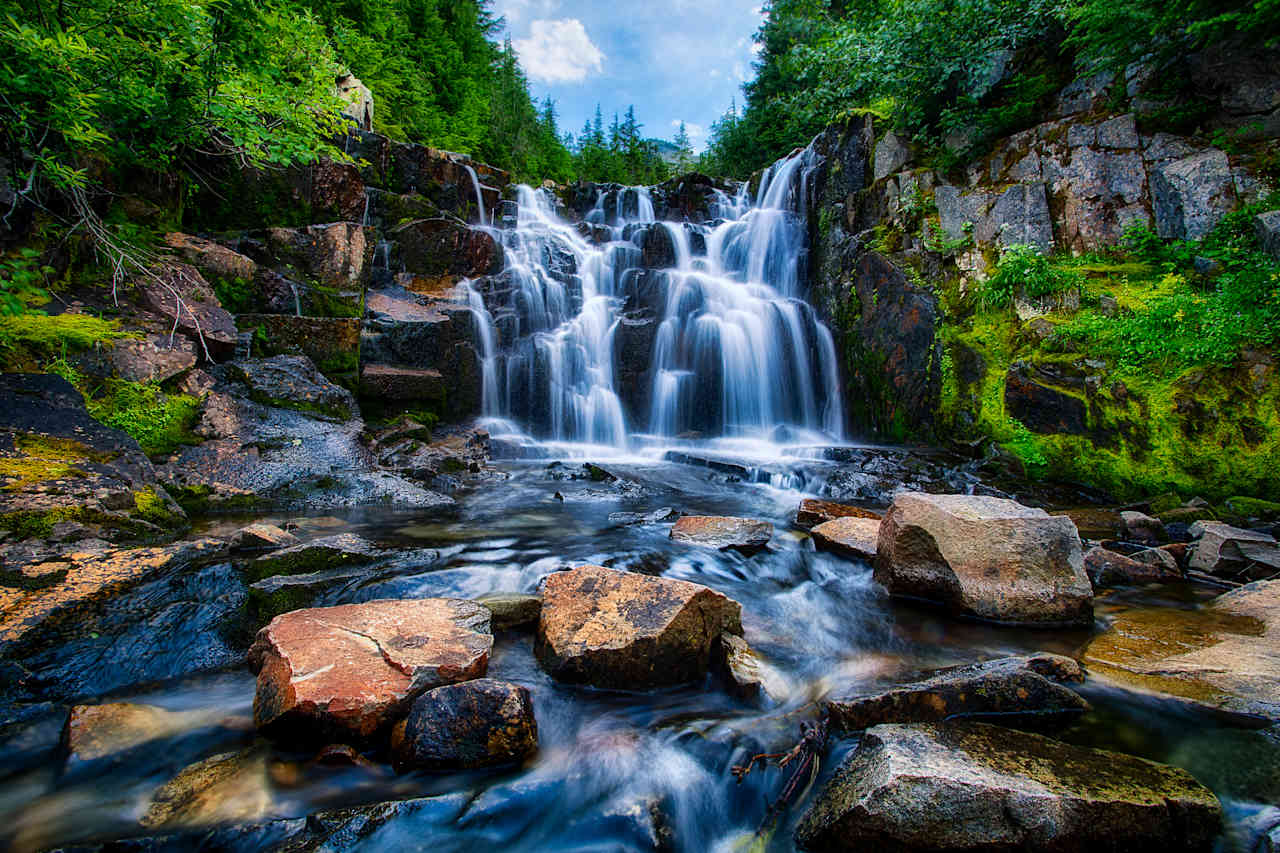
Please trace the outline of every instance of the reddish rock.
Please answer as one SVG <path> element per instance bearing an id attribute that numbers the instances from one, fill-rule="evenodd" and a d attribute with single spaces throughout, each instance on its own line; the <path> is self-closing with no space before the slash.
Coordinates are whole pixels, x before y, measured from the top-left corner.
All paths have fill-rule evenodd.
<path id="1" fill-rule="evenodd" d="M 1085 554 L 1084 561 L 1086 571 L 1091 581 L 1096 588 L 1130 584 L 1159 583 L 1181 580 L 1181 574 L 1160 561 L 1137 560 L 1100 547 L 1094 547 Z"/>
<path id="2" fill-rule="evenodd" d="M 903 493 L 896 496 L 880 528 L 875 578 L 893 594 L 936 601 L 956 612 L 998 622 L 1031 625 L 1090 625 L 1093 619 L 1092 588 L 1086 575 L 1079 537 L 1071 519 L 1023 506 L 1009 500 L 971 495 L 933 495 L 921 493 Z"/>
<path id="3" fill-rule="evenodd" d="M 410 273 L 432 277 L 449 276 L 455 280 L 495 274 L 501 271 L 504 257 L 501 245 L 487 232 L 475 230 L 449 219 L 427 219 L 408 223 L 396 229 L 392 234 L 399 245 L 400 258 L 405 270 Z"/>
<path id="4" fill-rule="evenodd" d="M 254 523 L 243 528 L 231 536 L 228 542 L 231 549 L 247 551 L 283 548 L 300 544 L 300 540 L 293 534 L 275 525 L 264 523 Z"/>
<path id="5" fill-rule="evenodd" d="M 224 280 L 250 282 L 258 271 L 258 266 L 252 259 L 214 241 L 179 232 L 165 234 L 164 241 L 167 246 L 175 251 L 186 261 L 197 267 L 204 275 Z"/>
<path id="6" fill-rule="evenodd" d="M 401 717 L 413 698 L 434 687 L 484 676 L 493 642 L 488 610 L 472 601 L 436 598 L 417 600 L 379 600 L 358 604 L 300 610 L 278 616 L 260 631 L 249 653 L 250 665 L 258 674 L 254 711 L 255 725 L 269 733 L 296 741 L 366 740 Z"/>
<path id="7" fill-rule="evenodd" d="M 151 267 L 150 274 L 136 281 L 144 306 L 176 323 L 177 328 L 203 344 L 201 355 L 207 350 L 210 356 L 216 359 L 233 354 L 237 338 L 237 330 L 232 316 L 223 309 L 210 285 L 192 265 L 173 261 L 161 261 Z"/>
<path id="8" fill-rule="evenodd" d="M 817 525 L 811 532 L 815 545 L 819 550 L 831 552 L 847 557 L 871 561 L 876 558 L 878 534 L 881 522 L 877 519 L 857 517 L 842 517 Z"/>
<path id="9" fill-rule="evenodd" d="M 723 633 L 742 635 L 740 604 L 700 584 L 606 569 L 598 566 L 586 566 L 548 576 L 542 588 L 543 601 L 535 650 L 544 667 L 558 680 L 607 687 L 634 689 L 685 683 L 703 677 L 709 668 L 713 642 Z"/>
<path id="10" fill-rule="evenodd" d="M 766 547 L 773 534 L 771 523 L 742 518 L 707 516 L 685 516 L 677 520 L 670 533 L 670 538 L 677 541 L 725 550 L 733 549 L 748 552 L 758 551 Z"/>
<path id="11" fill-rule="evenodd" d="M 840 518 L 848 517 L 879 520 L 881 515 L 873 511 L 854 506 L 816 499 L 803 499 L 799 507 L 796 517 L 796 525 L 803 527 L 811 527 Z"/>

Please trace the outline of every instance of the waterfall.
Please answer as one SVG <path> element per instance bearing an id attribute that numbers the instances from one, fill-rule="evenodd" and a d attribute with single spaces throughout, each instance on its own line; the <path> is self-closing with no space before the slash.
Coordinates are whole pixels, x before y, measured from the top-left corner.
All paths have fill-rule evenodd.
<path id="1" fill-rule="evenodd" d="M 480 225 L 487 226 L 489 223 L 487 219 L 480 183 L 475 169 L 470 164 L 464 164 L 464 167 L 470 176 L 475 194 L 477 203 L 479 222 Z"/>
<path id="2" fill-rule="evenodd" d="M 583 442 L 622 449 L 692 436 L 774 440 L 781 434 L 819 443 L 841 439 L 843 415 L 832 335 L 801 296 L 806 259 L 805 195 L 815 157 L 807 149 L 773 165 L 763 177 L 754 200 L 743 185 L 733 196 L 716 189 L 709 200 L 712 225 L 656 220 L 653 190 L 643 187 L 601 187 L 580 228 L 557 214 L 555 198 L 545 190 L 520 186 L 515 227 L 495 232 L 506 250 L 506 268 L 479 290 L 467 284 L 467 298 L 479 325 L 485 414 L 518 422 L 533 436 L 559 442 Z"/>

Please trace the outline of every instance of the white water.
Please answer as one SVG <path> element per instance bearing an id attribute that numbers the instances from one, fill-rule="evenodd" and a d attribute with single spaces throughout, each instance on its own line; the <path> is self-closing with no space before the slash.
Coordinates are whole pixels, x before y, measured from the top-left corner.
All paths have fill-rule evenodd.
<path id="1" fill-rule="evenodd" d="M 489 223 L 486 214 L 481 187 L 476 171 L 471 165 L 464 164 L 464 167 L 470 176 L 476 197 L 479 222 L 480 226 L 487 226 Z"/>
<path id="2" fill-rule="evenodd" d="M 585 221 L 611 237 L 602 245 L 591 244 L 575 226 L 557 215 L 551 194 L 521 185 L 515 228 L 492 232 L 505 243 L 505 272 L 466 296 L 479 324 L 485 415 L 516 422 L 537 439 L 608 447 L 622 453 L 637 446 L 691 437 L 775 441 L 779 426 L 810 441 L 837 442 L 842 436 L 842 410 L 832 336 L 801 297 L 807 245 L 804 218 L 805 182 L 813 160 L 806 150 L 770 167 L 753 202 L 743 187 L 734 197 L 717 190 L 710 211 L 722 217 L 709 225 L 656 221 L 650 189 L 639 186 L 600 192 Z M 642 265 L 645 245 L 670 262 L 655 270 Z"/>

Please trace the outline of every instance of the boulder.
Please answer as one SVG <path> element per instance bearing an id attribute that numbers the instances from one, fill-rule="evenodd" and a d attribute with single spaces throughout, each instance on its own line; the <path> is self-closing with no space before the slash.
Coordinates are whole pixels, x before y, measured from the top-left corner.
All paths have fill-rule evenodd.
<path id="1" fill-rule="evenodd" d="M 803 499 L 797 511 L 795 523 L 799 526 L 809 528 L 838 518 L 849 517 L 880 520 L 881 514 L 860 507 L 817 499 Z"/>
<path id="2" fill-rule="evenodd" d="M 1276 259 L 1280 261 L 1280 209 L 1262 213 L 1255 217 L 1255 232 L 1263 248 Z"/>
<path id="3" fill-rule="evenodd" d="M 272 524 L 257 522 L 244 527 L 231 536 L 228 541 L 229 547 L 234 551 L 249 551 L 279 549 L 300 544 L 300 540 L 295 535 Z"/>
<path id="4" fill-rule="evenodd" d="M 164 236 L 165 245 L 176 252 L 182 259 L 196 267 L 207 279 L 247 283 L 253 280 L 258 271 L 258 265 L 250 258 L 215 241 L 179 232 L 172 232 Z"/>
<path id="5" fill-rule="evenodd" d="M 748 553 L 764 549 L 773 535 L 772 523 L 740 518 L 709 516 L 684 516 L 677 520 L 670 533 L 670 538 L 680 542 L 725 550 L 740 550 Z"/>
<path id="6" fill-rule="evenodd" d="M 403 769 L 450 771 L 520 763 L 538 751 L 538 731 L 528 688 L 506 682 L 482 678 L 431 689 L 414 701 L 406 718 L 394 727 L 391 748 L 397 766 Z"/>
<path id="7" fill-rule="evenodd" d="M 248 567 L 248 572 L 254 580 L 276 575 L 295 575 L 363 563 L 369 563 L 383 555 L 382 551 L 368 541 L 354 534 L 344 533 L 320 538 L 281 549 L 257 558 Z"/>
<path id="8" fill-rule="evenodd" d="M 1202 521 L 1192 525 L 1191 535 L 1197 539 L 1189 560 L 1190 568 L 1218 575 L 1251 577 L 1255 572 L 1264 577 L 1273 575 L 1280 570 L 1280 546 L 1272 535 L 1234 527 L 1222 522 Z"/>
<path id="9" fill-rule="evenodd" d="M 764 699 L 781 702 L 788 694 L 788 686 L 782 675 L 753 651 L 743 637 L 729 633 L 720 634 L 717 645 L 713 652 L 713 663 L 728 692 L 740 699 L 754 702 Z"/>
<path id="10" fill-rule="evenodd" d="M 504 257 L 502 246 L 487 232 L 476 230 L 450 219 L 426 219 L 408 223 L 397 228 L 392 233 L 392 237 L 398 244 L 401 263 L 406 272 L 454 284 L 464 278 L 475 278 L 499 273 L 503 269 Z"/>
<path id="11" fill-rule="evenodd" d="M 248 588 L 248 598 L 246 615 L 247 627 L 252 632 L 265 625 L 277 616 L 293 611 L 314 606 L 326 594 L 368 577 L 371 569 L 365 566 L 350 564 L 298 574 L 280 574 L 268 576 L 252 583 Z"/>
<path id="12" fill-rule="evenodd" d="M 1176 563 L 1172 572 L 1163 561 L 1150 562 L 1145 560 L 1141 561 L 1100 547 L 1093 547 L 1084 555 L 1084 563 L 1086 571 L 1095 588 L 1101 588 L 1119 585 L 1154 583 L 1163 583 L 1182 579 L 1181 573 L 1176 570 Z"/>
<path id="13" fill-rule="evenodd" d="M 498 593 L 481 597 L 476 601 L 490 611 L 493 630 L 513 630 L 536 629 L 540 617 L 542 602 L 540 596 L 515 593 Z"/>
<path id="14" fill-rule="evenodd" d="M 409 402 L 444 402 L 448 393 L 448 384 L 439 370 L 427 368 L 404 367 L 384 364 L 364 364 L 360 376 L 360 389 L 363 396 L 385 401 L 402 403 Z"/>
<path id="15" fill-rule="evenodd" d="M 326 375 L 348 374 L 357 371 L 360 362 L 361 320 L 353 317 L 327 317 L 295 316 L 291 314 L 266 314 L 249 313 L 237 315 L 236 323 L 240 331 L 253 334 L 253 354 L 259 358 L 280 355 L 305 357 L 312 361 L 320 372 Z"/>
<path id="16" fill-rule="evenodd" d="M 851 558 L 872 561 L 876 558 L 878 534 L 881 522 L 875 519 L 849 516 L 838 518 L 818 525 L 810 532 L 818 550 L 827 551 Z"/>
<path id="17" fill-rule="evenodd" d="M 1005 658 L 936 670 L 920 680 L 868 693 L 831 700 L 825 704 L 833 726 L 846 733 L 885 723 L 936 722 L 957 717 L 986 716 L 1038 721 L 1069 722 L 1091 708 L 1085 700 L 1059 682 L 1083 682 L 1083 672 L 1073 659 L 1045 652 L 1029 656 Z"/>
<path id="18" fill-rule="evenodd" d="M 708 588 L 689 582 L 616 571 L 597 566 L 586 566 L 550 575 L 542 585 L 543 602 L 535 649 L 540 662 L 554 677 L 562 681 L 626 689 L 638 689 L 684 683 L 704 677 L 710 664 L 713 642 L 723 633 L 742 634 L 740 604 Z"/>
<path id="19" fill-rule="evenodd" d="M 1236 203 L 1235 185 L 1227 154 L 1217 149 L 1207 149 L 1173 161 L 1159 164 L 1152 169 L 1149 176 L 1157 232 L 1166 239 L 1196 240 L 1203 238 Z"/>
<path id="20" fill-rule="evenodd" d="M 343 103 L 342 111 L 343 115 L 353 120 L 359 129 L 365 131 L 372 130 L 374 102 L 371 90 L 352 74 L 348 73 L 338 77 L 335 84 L 335 90 L 339 98 Z"/>
<path id="21" fill-rule="evenodd" d="M 1039 735 L 971 722 L 882 726 L 869 729 L 803 818 L 796 831 L 796 841 L 805 849 L 835 851 L 877 849 L 901 851 L 1081 851 L 1095 849 L 1146 851 L 1210 851 L 1219 830 L 1222 809 L 1215 795 L 1183 770 L 1112 752 L 1071 746 Z"/>
<path id="22" fill-rule="evenodd" d="M 1161 520 L 1137 511 L 1122 511 L 1120 515 L 1123 529 L 1123 535 L 1128 541 L 1152 545 L 1157 545 L 1168 540 L 1167 535 Z"/>
<path id="23" fill-rule="evenodd" d="M 237 339 L 237 331 L 233 318 L 221 305 L 212 287 L 192 265 L 174 261 L 164 260 L 152 265 L 147 275 L 137 281 L 137 289 L 144 307 L 159 314 L 175 324 L 176 328 L 194 339 L 200 347 L 201 355 L 217 360 L 230 356 L 234 351 Z"/>
<path id="24" fill-rule="evenodd" d="M 1094 676 L 1142 691 L 1153 691 L 1254 722 L 1258 720 L 1280 721 L 1280 698 L 1274 686 L 1280 682 L 1280 581 L 1258 581 L 1222 595 L 1196 611 L 1162 607 L 1128 610 L 1116 618 L 1105 632 L 1092 639 L 1082 658 Z"/>
<path id="25" fill-rule="evenodd" d="M 124 339 L 113 342 L 108 353 L 112 372 L 119 378 L 127 381 L 149 383 L 160 383 L 172 378 L 194 367 L 198 359 L 197 344 L 189 338 L 181 335 L 151 334 L 139 339 Z"/>
<path id="26" fill-rule="evenodd" d="M 250 667 L 258 674 L 254 710 L 255 725 L 269 734 L 295 740 L 342 741 L 351 737 L 363 743 L 398 719 L 415 697 L 434 687 L 484 676 L 493 642 L 487 609 L 463 599 L 432 598 L 417 600 L 384 600 L 296 611 L 276 617 L 260 631 L 249 653 Z"/>
<path id="27" fill-rule="evenodd" d="M 875 145 L 874 153 L 873 180 L 879 181 L 901 170 L 912 158 L 912 152 L 908 143 L 892 131 L 888 131 Z"/>
<path id="28" fill-rule="evenodd" d="M 938 602 L 958 613 L 1002 623 L 1033 625 L 1090 625 L 1093 619 L 1092 588 L 1085 572 L 1081 544 L 1074 524 L 1065 516 L 1049 516 L 1044 510 L 1025 507 L 1010 500 L 973 495 L 942 495 L 903 493 L 896 496 L 880 527 L 875 578 L 893 595 L 914 597 Z"/>
<path id="29" fill-rule="evenodd" d="M 323 417 L 343 420 L 358 415 L 358 408 L 350 391 L 329 381 L 307 357 L 281 355 L 259 359 L 243 359 L 230 365 L 231 373 L 248 387 L 250 399 L 265 405 L 295 409 Z"/>

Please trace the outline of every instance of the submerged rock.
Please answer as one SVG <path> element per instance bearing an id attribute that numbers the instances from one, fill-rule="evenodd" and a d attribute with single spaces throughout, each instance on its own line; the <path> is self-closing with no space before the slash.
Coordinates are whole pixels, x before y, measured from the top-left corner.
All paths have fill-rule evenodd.
<path id="1" fill-rule="evenodd" d="M 264 523 L 253 523 L 236 532 L 228 541 L 230 549 L 240 551 L 267 550 L 291 546 L 299 544 L 299 538 L 275 525 Z"/>
<path id="2" fill-rule="evenodd" d="M 1162 583 L 1182 580 L 1182 575 L 1177 569 L 1173 556 L 1161 551 L 1168 559 L 1170 563 L 1158 558 L 1138 559 L 1120 554 L 1101 547 L 1093 547 L 1084 556 L 1085 569 L 1095 588 L 1100 588 L 1121 585 L 1151 583 Z"/>
<path id="3" fill-rule="evenodd" d="M 1280 572 L 1280 547 L 1274 537 L 1266 534 L 1234 527 L 1221 522 L 1201 521 L 1192 525 L 1191 532 L 1197 539 L 1189 560 L 1190 568 L 1223 576 L 1268 577 Z"/>
<path id="4" fill-rule="evenodd" d="M 1128 611 L 1115 619 L 1109 630 L 1093 639 L 1085 651 L 1083 660 L 1095 675 L 1144 691 L 1154 691 L 1213 709 L 1257 720 L 1280 721 L 1280 696 L 1275 688 L 1280 681 L 1280 581 L 1259 581 L 1226 593 L 1196 611 L 1155 608 Z"/>
<path id="5" fill-rule="evenodd" d="M 414 701 L 405 720 L 397 724 L 392 734 L 392 751 L 398 768 L 440 771 L 467 769 L 518 763 L 535 753 L 538 745 L 538 733 L 529 691 L 521 686 L 486 678 L 436 688 L 427 692 Z"/>
<path id="6" fill-rule="evenodd" d="M 498 593 L 481 597 L 476 601 L 490 611 L 493 630 L 514 630 L 535 629 L 539 621 L 542 605 L 540 596 L 515 593 Z"/>
<path id="7" fill-rule="evenodd" d="M 262 818 L 271 806 L 272 798 L 265 753 L 257 748 L 240 752 L 219 754 L 192 765 L 164 784 L 154 794 L 150 805 L 140 821 L 144 827 L 163 827 L 252 821 Z"/>
<path id="8" fill-rule="evenodd" d="M 817 499 L 803 499 L 797 511 L 796 518 L 796 525 L 803 527 L 813 527 L 820 524 L 838 519 L 847 517 L 879 520 L 881 515 L 873 511 L 850 505 Z"/>
<path id="9" fill-rule="evenodd" d="M 255 724 L 268 733 L 294 740 L 366 740 L 398 718 L 411 700 L 432 687 L 484 676 L 493 642 L 487 610 L 476 603 L 460 599 L 436 598 L 418 600 L 385 600 L 296 611 L 279 616 L 261 630 L 249 654 L 251 666 L 258 674 L 254 711 Z"/>
<path id="10" fill-rule="evenodd" d="M 1081 696 L 1058 682 L 1083 682 L 1083 672 L 1073 659 L 1045 653 L 1030 656 L 1004 658 L 934 671 L 922 680 L 868 693 L 830 701 L 825 704 L 833 724 L 839 730 L 856 731 L 884 723 L 934 722 L 961 716 L 998 716 L 1040 720 L 1070 721 L 1091 707 Z"/>
<path id="11" fill-rule="evenodd" d="M 746 552 L 760 551 L 766 547 L 773 534 L 772 523 L 741 518 L 708 516 L 685 516 L 677 520 L 670 533 L 670 538 L 680 542 L 725 550 L 738 550 Z"/>
<path id="12" fill-rule="evenodd" d="M 370 542 L 354 534 L 345 533 L 321 538 L 278 550 L 258 558 L 247 566 L 250 577 L 256 580 L 276 575 L 311 573 L 340 567 L 372 562 L 384 553 Z"/>
<path id="13" fill-rule="evenodd" d="M 1183 770 L 1117 753 L 1071 746 L 1042 736 L 979 723 L 954 723 L 877 726 L 866 731 L 857 750 L 845 761 L 801 821 L 795 839 L 805 849 L 835 851 L 877 849 L 904 851 L 1082 851 L 1099 849 L 1145 851 L 1209 851 L 1219 830 L 1222 810 L 1215 795 Z"/>
<path id="14" fill-rule="evenodd" d="M 586 566 L 548 576 L 542 587 L 543 603 L 535 650 L 543 666 L 558 680 L 613 688 L 636 689 L 685 683 L 705 676 L 711 661 L 712 643 L 723 633 L 742 634 L 740 604 L 706 587 L 689 582 L 616 571 L 597 566 Z"/>
<path id="15" fill-rule="evenodd" d="M 878 535 L 881 522 L 877 519 L 847 516 L 834 519 L 815 526 L 810 533 L 818 550 L 827 551 L 851 558 L 872 561 L 876 558 Z"/>
<path id="16" fill-rule="evenodd" d="M 162 739 L 195 728 L 229 721 L 206 710 L 172 711 L 150 705 L 124 702 L 95 705 L 78 705 L 71 708 L 61 741 L 67 753 L 67 769 L 119 755 L 149 742 Z"/>
<path id="17" fill-rule="evenodd" d="M 973 495 L 937 495 L 905 493 L 896 496 L 881 526 L 875 578 L 893 594 L 936 601 L 959 613 L 1003 623 L 1034 625 L 1087 625 L 1092 623 L 1092 589 L 1084 569 L 1080 540 L 1072 520 L 1007 500 Z"/>

